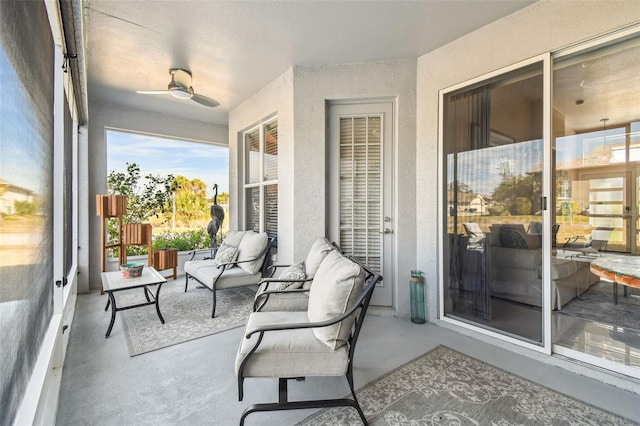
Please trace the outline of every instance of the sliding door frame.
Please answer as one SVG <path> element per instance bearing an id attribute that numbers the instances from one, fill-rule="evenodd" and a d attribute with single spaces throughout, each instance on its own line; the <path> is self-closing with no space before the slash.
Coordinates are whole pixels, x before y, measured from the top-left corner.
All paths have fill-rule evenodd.
<path id="1" fill-rule="evenodd" d="M 438 225 L 439 295 L 438 299 L 439 305 L 438 319 L 441 321 L 507 342 L 549 355 L 551 354 L 551 276 L 550 272 L 551 258 L 551 216 L 550 201 L 552 197 L 551 174 L 551 102 L 552 98 L 551 71 L 551 53 L 545 53 L 502 68 L 439 91 L 438 154 L 438 189 Z M 446 201 L 444 196 L 447 183 L 443 173 L 445 169 L 444 158 L 444 116 L 443 111 L 445 94 L 488 80 L 535 63 L 542 63 L 543 69 L 543 180 L 542 194 L 547 207 L 542 214 L 543 221 L 542 260 L 543 269 L 542 286 L 542 343 L 538 345 L 468 323 L 451 318 L 445 317 L 444 282 L 444 264 L 445 258 L 443 237 L 447 219 L 443 207 Z"/>

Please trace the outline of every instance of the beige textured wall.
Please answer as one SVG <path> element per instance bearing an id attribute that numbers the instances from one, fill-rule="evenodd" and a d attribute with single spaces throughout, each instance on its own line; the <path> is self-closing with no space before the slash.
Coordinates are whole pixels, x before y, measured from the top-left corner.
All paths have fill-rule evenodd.
<path id="1" fill-rule="evenodd" d="M 320 236 L 325 236 L 327 230 L 326 199 L 326 144 L 327 140 L 326 111 L 327 102 L 333 100 L 363 101 L 384 99 L 394 101 L 397 109 L 395 126 L 396 146 L 395 180 L 396 216 L 402 219 L 395 230 L 396 252 L 396 270 L 393 277 L 385 277 L 397 290 L 396 298 L 401 302 L 395 307 L 403 315 L 408 315 L 408 296 L 406 292 L 410 269 L 414 269 L 415 248 L 415 128 L 416 59 L 359 64 L 294 67 L 232 111 L 229 119 L 230 161 L 230 194 L 235 194 L 240 184 L 239 132 L 272 114 L 277 113 L 279 122 L 279 262 L 285 263 L 304 258 L 313 241 Z M 238 224 L 242 217 L 237 201 L 232 198 L 231 211 L 236 211 L 231 223 Z"/>
<path id="2" fill-rule="evenodd" d="M 293 201 L 294 181 L 291 177 L 294 171 L 293 162 L 294 141 L 293 132 L 293 70 L 289 69 L 279 77 L 229 113 L 229 165 L 230 175 L 229 179 L 230 189 L 230 229 L 238 229 L 244 217 L 237 198 L 243 183 L 239 174 L 242 169 L 242 137 L 241 133 L 267 118 L 277 115 L 278 119 L 278 203 L 279 207 L 278 226 L 278 263 L 287 263 L 293 261 L 293 249 L 295 238 L 293 230 Z"/>

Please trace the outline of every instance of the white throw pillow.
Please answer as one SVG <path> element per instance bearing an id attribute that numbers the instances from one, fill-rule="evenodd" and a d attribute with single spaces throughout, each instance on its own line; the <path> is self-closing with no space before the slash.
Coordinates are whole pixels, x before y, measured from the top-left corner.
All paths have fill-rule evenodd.
<path id="1" fill-rule="evenodd" d="M 245 260 L 254 259 L 259 255 L 266 246 L 268 242 L 268 235 L 265 233 L 257 233 L 253 231 L 247 231 L 243 237 L 238 248 L 238 256 L 237 261 L 240 262 Z M 247 272 L 251 274 L 255 274 L 260 270 L 264 258 L 261 258 L 254 261 L 248 262 L 238 263 L 238 265 Z"/>
<path id="2" fill-rule="evenodd" d="M 357 264 L 341 255 L 337 250 L 333 250 L 325 258 L 320 265 L 314 277 L 309 293 L 308 314 L 309 320 L 313 322 L 323 321 L 334 318 L 342 314 L 352 305 L 362 292 L 366 275 L 366 271 Z M 354 316 L 350 317 L 337 324 L 331 326 L 313 329 L 315 336 L 331 348 L 336 349 L 346 344 L 353 326 Z"/>
<path id="3" fill-rule="evenodd" d="M 232 262 L 236 259 L 239 250 L 235 247 L 227 244 L 223 242 L 218 249 L 215 256 L 214 261 L 216 268 L 223 264 L 225 264 Z M 235 265 L 232 264 L 230 265 L 226 265 L 224 269 L 229 269 Z"/>
<path id="4" fill-rule="evenodd" d="M 280 274 L 278 278 L 283 280 L 287 279 L 302 280 L 306 278 L 304 262 L 299 262 L 288 267 Z M 281 282 L 276 286 L 276 290 L 290 290 L 297 289 L 301 287 L 303 283 L 301 282 Z"/>
<path id="5" fill-rule="evenodd" d="M 239 247 L 240 244 L 243 238 L 247 231 L 244 231 L 230 230 L 224 240 L 225 241 L 222 242 L 235 247 Z"/>
<path id="6" fill-rule="evenodd" d="M 324 259 L 335 247 L 326 239 L 326 238 L 322 237 L 314 241 L 309 251 L 305 260 L 305 272 L 307 276 L 311 277 L 315 275 L 317 271 L 319 266 Z"/>

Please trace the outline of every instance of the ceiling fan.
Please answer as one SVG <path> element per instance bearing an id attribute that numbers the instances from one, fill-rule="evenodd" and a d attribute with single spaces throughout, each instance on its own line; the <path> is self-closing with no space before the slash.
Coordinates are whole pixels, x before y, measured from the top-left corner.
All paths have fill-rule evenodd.
<path id="1" fill-rule="evenodd" d="M 171 79 L 169 84 L 167 90 L 138 90 L 137 93 L 142 94 L 150 94 L 154 95 L 161 94 L 169 94 L 179 99 L 190 99 L 198 103 L 207 107 L 216 107 L 220 105 L 217 101 L 206 96 L 195 93 L 191 85 L 192 75 L 190 71 L 177 68 L 170 69 Z"/>

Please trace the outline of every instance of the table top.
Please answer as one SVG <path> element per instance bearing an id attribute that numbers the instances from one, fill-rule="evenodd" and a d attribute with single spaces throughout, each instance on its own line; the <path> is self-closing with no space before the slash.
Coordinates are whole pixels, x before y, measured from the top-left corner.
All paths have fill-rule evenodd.
<path id="1" fill-rule="evenodd" d="M 606 256 L 595 259 L 591 262 L 590 267 L 591 271 L 597 275 L 615 282 L 629 286 L 640 288 L 640 257 L 634 256 Z"/>
<path id="2" fill-rule="evenodd" d="M 101 274 L 102 285 L 105 292 L 121 290 L 140 287 L 147 285 L 159 284 L 164 283 L 168 280 L 152 267 L 144 266 L 141 277 L 124 279 L 121 271 L 103 272 Z"/>

